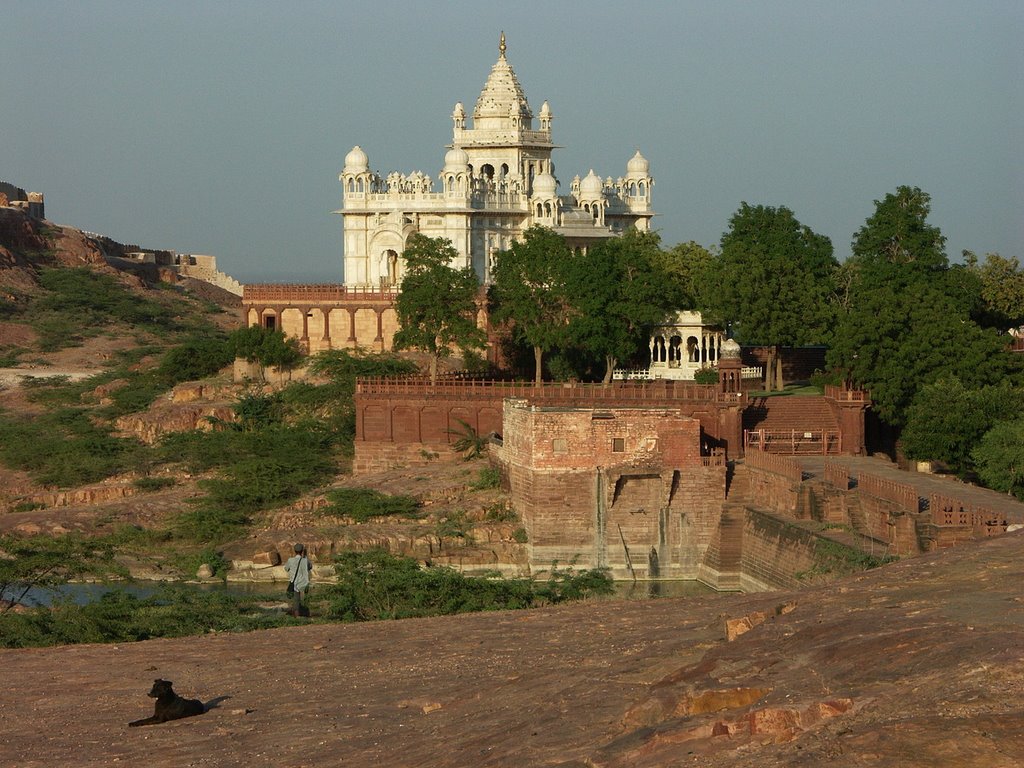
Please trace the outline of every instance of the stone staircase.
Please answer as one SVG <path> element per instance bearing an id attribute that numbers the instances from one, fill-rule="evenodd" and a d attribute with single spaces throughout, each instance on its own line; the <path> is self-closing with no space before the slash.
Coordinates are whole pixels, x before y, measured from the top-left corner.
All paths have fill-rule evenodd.
<path id="1" fill-rule="evenodd" d="M 807 453 L 824 453 L 822 446 L 823 439 L 838 452 L 839 423 L 830 405 L 823 396 L 776 396 L 753 398 L 743 414 L 743 426 L 745 433 L 759 431 L 765 436 L 761 448 L 767 452 L 792 454 Z M 747 445 L 754 444 L 750 438 Z"/>

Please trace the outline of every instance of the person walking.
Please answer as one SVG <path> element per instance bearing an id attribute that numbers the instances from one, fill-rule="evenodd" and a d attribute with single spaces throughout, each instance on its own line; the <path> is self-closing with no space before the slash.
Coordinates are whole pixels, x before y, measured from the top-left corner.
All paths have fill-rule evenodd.
<path id="1" fill-rule="evenodd" d="M 303 603 L 309 588 L 312 572 L 312 566 L 303 543 L 295 543 L 294 548 L 295 555 L 287 560 L 285 567 L 286 572 L 290 579 L 288 594 L 291 600 L 291 608 L 288 613 L 293 616 L 309 616 L 309 609 Z"/>

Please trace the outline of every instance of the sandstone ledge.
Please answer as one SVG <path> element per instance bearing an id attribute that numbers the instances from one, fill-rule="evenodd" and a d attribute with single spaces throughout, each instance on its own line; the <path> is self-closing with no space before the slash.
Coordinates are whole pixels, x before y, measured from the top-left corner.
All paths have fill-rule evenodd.
<path id="1" fill-rule="evenodd" d="M 0 651 L 0 664 L 11 684 L 0 690 L 0 750 L 5 762 L 25 766 L 180 765 L 583 766 L 610 768 L 669 766 L 1016 766 L 1024 763 L 1024 582 L 1023 533 L 897 563 L 824 588 L 802 592 L 577 605 L 567 607 L 362 625 L 316 625 L 241 635 L 218 635 L 124 645 Z M 130 731 L 126 722 L 151 713 L 146 693 L 156 677 L 172 679 L 181 695 L 209 700 L 231 696 L 202 717 Z M 726 642 L 725 622 L 764 613 L 768 619 Z"/>

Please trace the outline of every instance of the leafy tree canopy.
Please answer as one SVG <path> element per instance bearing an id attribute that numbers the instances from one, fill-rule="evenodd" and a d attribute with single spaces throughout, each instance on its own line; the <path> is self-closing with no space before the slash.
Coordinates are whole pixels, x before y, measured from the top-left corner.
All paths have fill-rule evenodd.
<path id="1" fill-rule="evenodd" d="M 535 367 L 535 380 L 538 384 L 542 379 L 542 360 L 545 352 L 568 341 L 568 324 L 575 310 L 569 300 L 569 293 L 566 282 L 568 266 L 573 256 L 564 238 L 546 227 L 534 226 L 525 232 L 522 240 L 513 242 L 509 249 L 498 254 L 492 274 L 491 298 L 493 319 L 499 323 L 508 323 L 521 338 L 534 349 Z"/>
<path id="2" fill-rule="evenodd" d="M 929 197 L 917 188 L 902 187 L 876 204 L 876 211 L 854 237 L 852 274 L 845 312 L 841 314 L 828 355 L 829 365 L 850 380 L 870 390 L 875 409 L 888 424 L 901 428 L 906 423 L 906 411 L 920 387 L 944 377 L 956 377 L 969 389 L 999 383 L 1020 367 L 1017 361 L 1011 359 L 1005 345 L 994 331 L 983 329 L 971 319 L 978 293 L 964 269 L 950 269 L 943 249 L 944 239 L 939 230 L 927 223 Z"/>
<path id="3" fill-rule="evenodd" d="M 230 346 L 234 351 L 235 356 L 260 365 L 261 369 L 271 366 L 286 370 L 292 368 L 300 361 L 302 356 L 296 340 L 288 337 L 280 329 L 270 329 L 259 326 L 249 326 L 232 332 L 228 340 Z"/>
<path id="4" fill-rule="evenodd" d="M 998 422 L 1019 417 L 1024 413 L 1024 391 L 1005 384 L 968 389 L 957 378 L 944 378 L 920 388 L 907 413 L 907 423 L 901 437 L 906 455 L 915 459 L 941 461 L 959 475 L 966 476 L 975 470 L 971 452 L 985 434 Z"/>
<path id="5" fill-rule="evenodd" d="M 569 330 L 572 341 L 586 350 L 603 358 L 605 362 L 604 382 L 610 382 L 617 362 L 635 352 L 646 329 L 665 320 L 671 310 L 679 307 L 680 295 L 663 269 L 658 235 L 631 229 L 621 237 L 603 241 L 569 262 L 567 274 L 568 293 L 576 310 L 571 319 Z"/>
<path id="6" fill-rule="evenodd" d="M 730 220 L 730 229 L 723 235 L 720 256 L 715 261 L 714 269 L 717 277 L 708 297 L 711 311 L 736 323 L 737 334 L 746 344 L 797 345 L 821 343 L 827 340 L 832 321 L 832 275 L 836 265 L 830 240 L 800 223 L 789 209 L 784 207 L 752 206 L 744 202 Z"/>
<path id="7" fill-rule="evenodd" d="M 394 338 L 395 349 L 415 348 L 429 354 L 431 382 L 436 381 L 438 359 L 449 355 L 453 344 L 465 349 L 481 349 L 486 341 L 484 332 L 476 323 L 478 283 L 472 267 L 454 268 L 458 253 L 449 240 L 432 238 L 416 233 L 411 236 L 404 252 L 405 272 L 396 305 L 400 328 Z"/>
<path id="8" fill-rule="evenodd" d="M 674 289 L 678 291 L 678 304 L 681 309 L 707 310 L 709 286 L 714 279 L 713 268 L 716 256 L 712 251 L 693 241 L 689 241 L 676 245 L 668 250 L 660 250 L 656 256 L 661 269 L 667 276 Z M 704 318 L 713 322 L 724 323 L 725 318 Z"/>
<path id="9" fill-rule="evenodd" d="M 965 251 L 963 253 L 967 270 L 977 277 L 980 283 L 980 296 L 986 311 L 987 323 L 1004 330 L 1024 324 L 1024 271 L 1016 257 L 1006 258 L 994 253 L 987 254 L 983 263 L 973 252 Z"/>
<path id="10" fill-rule="evenodd" d="M 938 227 L 928 224 L 926 220 L 930 210 L 930 196 L 917 187 L 901 186 L 880 201 L 875 201 L 876 210 L 867 220 L 855 236 L 852 245 L 853 258 L 863 265 L 887 264 L 892 265 L 912 265 L 927 270 L 941 270 L 948 266 L 945 250 L 945 239 Z"/>
<path id="11" fill-rule="evenodd" d="M 972 453 L 972 458 L 977 468 L 978 474 L 984 484 L 995 490 L 1013 494 L 1016 498 L 1024 500 L 1024 418 L 997 423 L 982 439 Z"/>

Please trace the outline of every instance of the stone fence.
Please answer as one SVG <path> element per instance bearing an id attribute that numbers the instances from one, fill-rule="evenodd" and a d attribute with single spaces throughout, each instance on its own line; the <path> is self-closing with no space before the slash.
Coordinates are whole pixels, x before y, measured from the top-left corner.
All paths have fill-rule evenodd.
<path id="1" fill-rule="evenodd" d="M 754 468 L 780 475 L 795 483 L 802 483 L 803 476 L 802 469 L 798 462 L 781 455 L 765 453 L 759 450 L 748 450 L 745 455 L 745 463 Z"/>
<path id="2" fill-rule="evenodd" d="M 356 386 L 356 395 L 397 395 L 423 397 L 455 398 L 480 396 L 528 398 L 535 403 L 567 403 L 589 405 L 610 402 L 620 403 L 633 401 L 646 403 L 670 401 L 711 402 L 726 404 L 739 404 L 744 396 L 740 393 L 722 393 L 717 385 L 704 385 L 675 381 L 617 382 L 610 385 L 545 383 L 535 385 L 531 383 L 494 380 L 439 380 L 432 385 L 426 377 L 413 377 L 395 378 L 358 378 Z"/>
<path id="3" fill-rule="evenodd" d="M 859 471 L 857 475 L 857 492 L 868 494 L 894 503 L 907 512 L 916 513 L 920 511 L 920 501 L 917 489 L 911 485 L 891 480 Z"/>
<path id="4" fill-rule="evenodd" d="M 929 498 L 929 510 L 932 523 L 939 526 L 968 527 L 986 536 L 996 535 L 1004 532 L 1009 522 L 1005 514 L 996 512 L 986 507 L 966 503 L 960 499 L 939 494 L 932 494 Z M 1019 519 L 1012 522 L 1021 522 Z"/>
<path id="5" fill-rule="evenodd" d="M 369 288 L 352 289 L 340 284 L 253 284 L 244 286 L 243 300 L 247 302 L 283 302 L 291 304 L 376 300 L 393 301 L 398 294 L 392 289 L 380 290 Z"/>
<path id="6" fill-rule="evenodd" d="M 841 490 L 849 490 L 849 474 L 847 468 L 843 465 L 835 462 L 825 461 L 824 466 L 824 477 L 827 482 Z"/>

